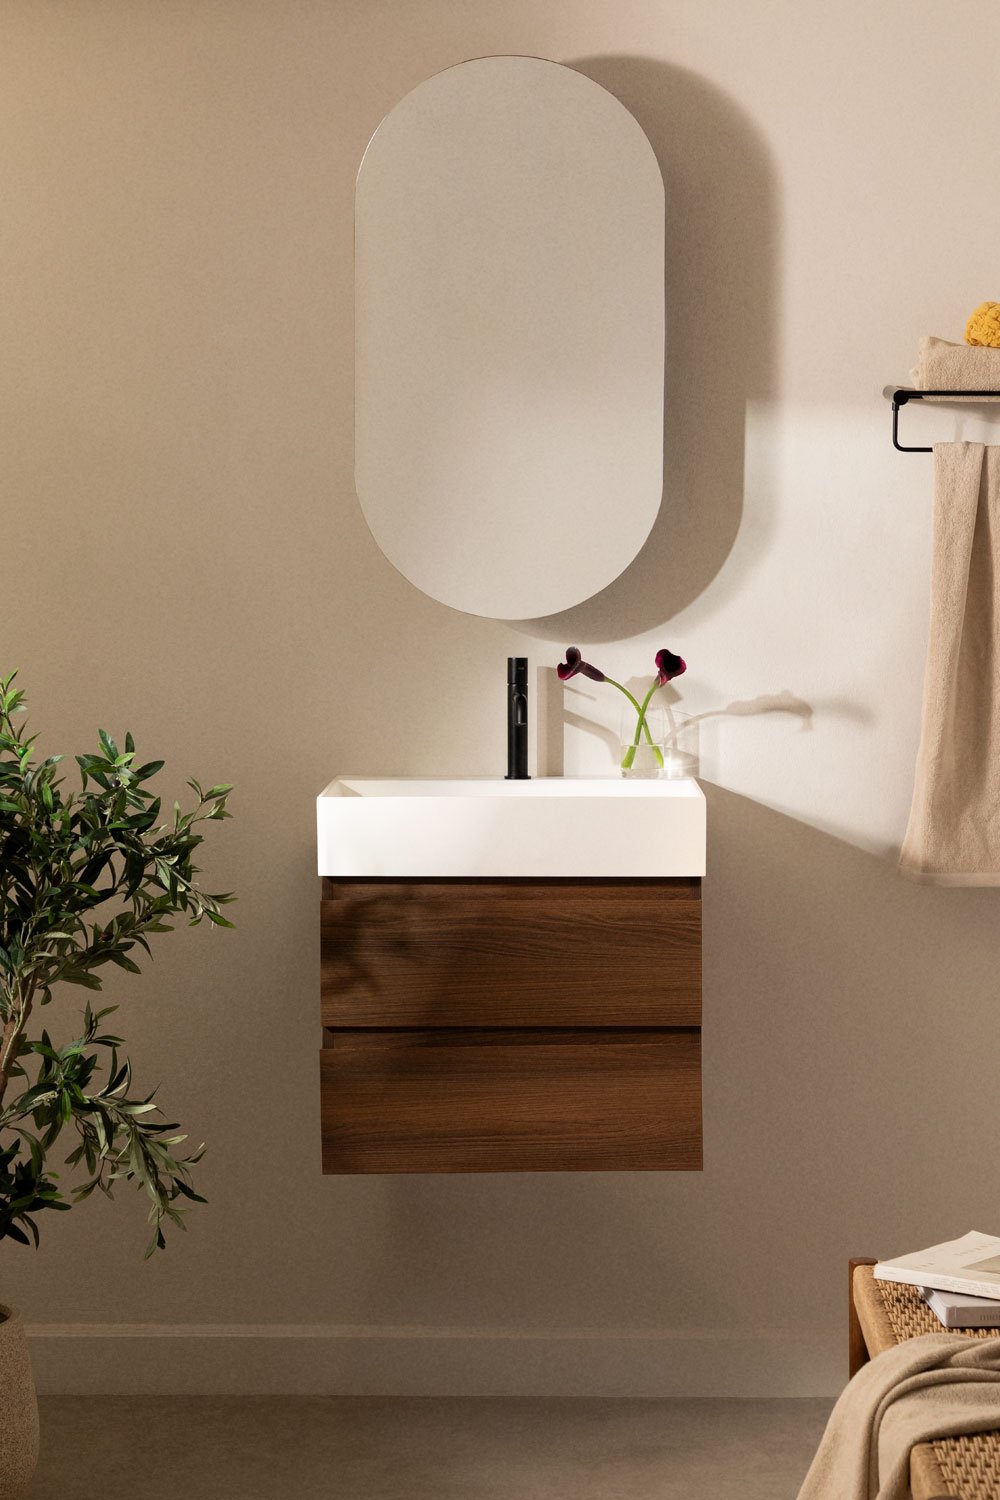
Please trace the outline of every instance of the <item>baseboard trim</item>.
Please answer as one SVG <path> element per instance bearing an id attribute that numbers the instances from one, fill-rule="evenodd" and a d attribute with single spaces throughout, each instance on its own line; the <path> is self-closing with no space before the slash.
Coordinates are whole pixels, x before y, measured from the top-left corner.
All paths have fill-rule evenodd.
<path id="1" fill-rule="evenodd" d="M 632 1330 L 539 1330 L 291 1324 L 75 1324 L 30 1324 L 27 1329 L 38 1390 L 48 1394 L 258 1394 L 424 1396 L 781 1397 L 834 1395 L 847 1377 L 840 1351 L 823 1335 L 772 1329 L 725 1331 L 700 1329 Z"/>

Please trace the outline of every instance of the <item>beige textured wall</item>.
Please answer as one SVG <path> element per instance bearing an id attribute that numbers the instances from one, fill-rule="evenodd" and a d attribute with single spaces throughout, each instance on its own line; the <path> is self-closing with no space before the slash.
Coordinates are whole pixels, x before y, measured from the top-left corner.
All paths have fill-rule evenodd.
<path id="1" fill-rule="evenodd" d="M 167 938 L 143 981 L 114 987 L 144 1082 L 160 1081 L 167 1109 L 212 1146 L 199 1179 L 212 1202 L 146 1266 L 138 1202 L 92 1202 L 44 1229 L 40 1254 L 4 1248 L 3 1289 L 42 1330 L 35 1356 L 48 1386 L 144 1387 L 796 1391 L 833 1389 L 842 1371 L 843 1272 L 848 1253 L 893 1251 L 997 1222 L 997 892 L 921 890 L 894 875 L 916 747 L 928 577 L 929 460 L 892 453 L 882 383 L 904 377 L 922 331 L 957 338 L 973 304 L 999 294 L 1000 197 L 990 189 L 1000 132 L 988 55 L 994 5 L 812 0 L 559 0 L 352 0 L 4 0 L 0 6 L 2 662 L 21 667 L 47 748 L 82 749 L 93 727 L 130 728 L 180 787 L 185 773 L 235 781 L 234 822 L 214 831 L 207 857 L 212 882 L 239 890 L 238 931 Z M 659 644 L 685 654 L 684 706 L 702 713 L 710 805 L 710 876 L 706 884 L 705 1174 L 630 1175 L 324 1179 L 319 1173 L 316 877 L 313 873 L 313 796 L 335 772 L 494 773 L 503 767 L 503 658 L 515 650 L 550 668 L 571 640 L 619 677 L 643 672 Z M 382 560 L 363 523 L 352 489 L 352 194 L 355 166 L 381 115 L 422 77 L 460 59 L 493 52 L 530 52 L 575 64 L 621 96 L 659 153 L 668 195 L 668 502 L 651 543 L 620 584 L 564 617 L 519 630 L 454 614 L 417 593 Z M 590 684 L 565 726 L 565 769 L 612 769 L 598 724 L 617 712 Z M 916 412 L 907 427 L 947 437 L 953 419 Z"/>

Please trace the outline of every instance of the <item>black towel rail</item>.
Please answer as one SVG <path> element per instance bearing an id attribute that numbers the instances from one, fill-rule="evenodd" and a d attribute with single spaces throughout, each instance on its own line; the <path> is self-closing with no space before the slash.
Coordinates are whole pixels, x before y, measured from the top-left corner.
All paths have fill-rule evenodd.
<path id="1" fill-rule="evenodd" d="M 933 453 L 933 447 L 902 445 L 898 439 L 898 416 L 900 408 L 912 401 L 931 400 L 942 398 L 964 398 L 974 404 L 977 400 L 985 402 L 1000 399 L 1000 391 L 968 390 L 927 390 L 889 386 L 884 389 L 884 394 L 892 403 L 892 438 L 894 449 L 904 453 Z"/>

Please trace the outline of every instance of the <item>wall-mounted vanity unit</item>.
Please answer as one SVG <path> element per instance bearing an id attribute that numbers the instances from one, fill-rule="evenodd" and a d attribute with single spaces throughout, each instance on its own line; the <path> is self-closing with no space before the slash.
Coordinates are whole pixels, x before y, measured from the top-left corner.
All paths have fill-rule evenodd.
<path id="1" fill-rule="evenodd" d="M 657 160 L 639 125 L 616 98 L 577 70 L 533 57 L 490 57 L 454 66 L 419 85 L 382 121 L 363 158 L 356 191 L 356 485 L 367 524 L 388 560 L 426 595 L 463 612 L 506 619 L 532 619 L 577 605 L 611 584 L 640 551 L 660 509 L 663 470 L 664 192 Z M 322 1117 L 324 1170 L 331 1173 L 700 1169 L 701 878 L 705 856 L 705 799 L 694 781 L 635 782 L 607 780 L 411 781 L 339 778 L 318 798 L 319 872 L 322 878 Z"/>
<path id="2" fill-rule="evenodd" d="M 701 879 L 705 866 L 705 800 L 696 781 L 548 780 L 416 781 L 339 778 L 318 799 L 319 872 L 322 878 L 322 1130 L 324 1171 L 331 1173 L 628 1170 L 696 1170 L 701 1168 Z"/>

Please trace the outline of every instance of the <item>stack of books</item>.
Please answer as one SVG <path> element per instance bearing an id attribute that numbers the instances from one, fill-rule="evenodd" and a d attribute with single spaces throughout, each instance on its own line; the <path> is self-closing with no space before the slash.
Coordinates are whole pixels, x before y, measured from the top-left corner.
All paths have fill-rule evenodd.
<path id="1" fill-rule="evenodd" d="M 874 1267 L 875 1279 L 916 1285 L 944 1328 L 1000 1328 L 1000 1238 L 972 1231 L 961 1238 L 881 1262 Z"/>

